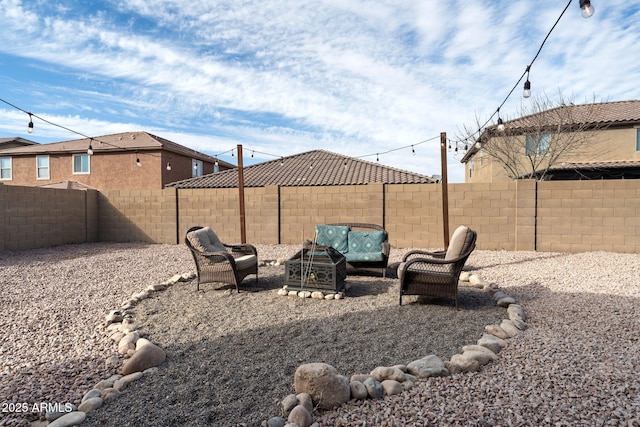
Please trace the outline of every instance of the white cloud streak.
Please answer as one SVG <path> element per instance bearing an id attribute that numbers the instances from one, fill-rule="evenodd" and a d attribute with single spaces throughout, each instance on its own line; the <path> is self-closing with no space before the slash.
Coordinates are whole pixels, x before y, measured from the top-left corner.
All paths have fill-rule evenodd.
<path id="1" fill-rule="evenodd" d="M 10 76 L 25 86 L 1 85 L 2 97 L 39 108 L 52 117 L 73 117 L 79 129 L 92 129 L 97 136 L 109 129 L 148 130 L 209 153 L 225 151 L 238 142 L 254 145 L 255 149 L 284 156 L 319 147 L 357 157 L 415 143 L 447 131 L 450 138 L 465 124 L 490 117 L 523 72 L 564 5 L 550 0 L 540 0 L 533 11 L 531 2 L 411 1 L 324 0 L 315 2 L 234 0 L 187 3 L 176 0 L 138 0 L 93 2 L 94 11 L 69 0 L 58 1 L 55 7 L 43 2 L 0 0 L 0 66 L 9 60 L 30 76 Z M 596 5 L 596 15 L 588 21 L 581 18 L 577 4 L 570 6 L 530 72 L 533 91 L 570 94 L 577 100 L 640 98 L 637 85 L 640 35 L 628 21 L 638 22 L 638 7 L 615 0 Z M 438 142 L 422 146 L 415 157 L 397 153 L 381 157 L 383 163 L 427 174 L 439 174 Z M 519 87 L 500 111 L 504 118 L 515 115 L 522 100 Z M 13 115 L 0 110 L 0 129 L 14 133 Z M 461 165 L 450 160 L 451 182 L 463 181 Z"/>

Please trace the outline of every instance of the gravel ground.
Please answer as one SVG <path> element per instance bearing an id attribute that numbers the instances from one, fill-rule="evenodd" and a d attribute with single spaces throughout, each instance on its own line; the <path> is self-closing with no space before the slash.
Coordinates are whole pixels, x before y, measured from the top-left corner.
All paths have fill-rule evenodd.
<path id="1" fill-rule="evenodd" d="M 349 275 L 351 290 L 343 301 L 312 301 L 274 295 L 282 275 L 282 267 L 263 267 L 260 272 L 263 289 L 239 293 L 205 284 L 203 292 L 196 292 L 194 283 L 178 283 L 135 307 L 136 322 L 148 338 L 168 351 L 167 359 L 156 374 L 143 376 L 116 400 L 91 413 L 83 425 L 259 425 L 261 421 L 278 414 L 277 401 L 292 391 L 293 373 L 300 363 L 323 361 L 332 364 L 344 375 L 368 372 L 376 366 L 405 363 L 432 353 L 446 359 L 479 336 L 484 325 L 505 317 L 503 309 L 496 309 L 484 295 L 467 288 L 462 290 L 460 312 L 445 303 L 397 305 L 398 280 Z M 524 306 L 529 316 L 529 329 L 511 341 L 498 360 L 478 372 L 424 380 L 400 395 L 376 401 L 350 402 L 336 409 L 313 414 L 321 426 L 410 425 L 605 425 L 640 426 L 640 355 L 638 310 L 640 255 L 603 253 L 563 254 L 550 253 L 475 251 L 466 264 L 485 280 L 495 282 Z M 103 362 L 115 352 L 115 344 L 94 328 L 108 311 L 118 307 L 129 295 L 177 274 L 195 269 L 185 246 L 99 243 L 0 253 L 1 326 L 0 345 L 0 403 L 77 402 L 92 385 L 113 373 Z M 258 246 L 262 260 L 291 256 L 298 249 L 291 246 Z M 36 414 L 0 413 L 0 425 L 22 425 Z M 396 262 L 404 251 L 393 250 L 392 260 Z"/>

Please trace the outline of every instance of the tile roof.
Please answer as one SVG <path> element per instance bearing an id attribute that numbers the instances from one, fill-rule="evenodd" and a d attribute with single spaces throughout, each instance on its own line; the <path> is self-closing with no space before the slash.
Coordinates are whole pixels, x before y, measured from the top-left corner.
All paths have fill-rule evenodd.
<path id="1" fill-rule="evenodd" d="M 38 145 L 38 143 L 33 141 L 28 140 L 20 137 L 6 137 L 4 138 L 0 138 L 0 150 L 4 150 L 6 146 L 10 146 L 12 148 L 16 146 Z"/>
<path id="2" fill-rule="evenodd" d="M 270 185 L 293 186 L 365 185 L 371 183 L 386 183 L 390 184 L 413 183 L 436 183 L 433 178 L 419 174 L 322 150 L 315 150 L 243 167 L 244 187 L 261 187 Z M 226 170 L 220 172 L 176 182 L 167 185 L 167 187 L 184 188 L 232 188 L 238 186 L 238 175 L 237 170 Z"/>
<path id="3" fill-rule="evenodd" d="M 550 125 L 559 124 L 553 122 L 556 120 L 568 125 L 582 124 L 603 125 L 610 125 L 636 123 L 640 123 L 640 100 L 622 101 L 597 103 L 574 105 L 564 105 L 537 113 L 504 122 L 505 126 L 510 130 L 516 130 L 539 125 L 540 121 L 539 117 L 544 115 L 545 119 Z"/>
<path id="4" fill-rule="evenodd" d="M 595 162 L 565 162 L 559 163 L 550 167 L 550 170 L 566 170 L 583 169 L 587 170 L 608 169 L 631 168 L 640 168 L 640 161 L 599 161 Z"/>
<path id="5" fill-rule="evenodd" d="M 190 157 L 199 160 L 204 160 L 213 163 L 216 159 L 210 156 L 171 141 L 146 132 L 127 132 L 96 137 L 52 143 L 31 145 L 3 150 L 3 154 L 24 155 L 46 153 L 52 154 L 57 153 L 74 153 L 85 152 L 91 144 L 94 153 L 104 152 L 157 150 L 161 149 Z M 236 167 L 229 163 L 219 160 L 219 162 L 229 168 Z"/>

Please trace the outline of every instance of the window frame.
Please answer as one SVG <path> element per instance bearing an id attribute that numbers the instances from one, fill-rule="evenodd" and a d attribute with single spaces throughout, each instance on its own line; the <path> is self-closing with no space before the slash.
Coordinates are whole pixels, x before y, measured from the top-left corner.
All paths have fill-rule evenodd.
<path id="1" fill-rule="evenodd" d="M 640 151 L 640 127 L 637 127 L 635 128 L 636 132 L 636 151 Z"/>
<path id="2" fill-rule="evenodd" d="M 90 174 L 91 170 L 91 162 L 90 160 L 91 156 L 87 153 L 77 153 L 72 155 L 72 175 L 86 175 Z M 86 163 L 87 169 L 86 171 L 82 170 L 82 159 L 80 162 L 81 170 L 76 170 L 76 158 L 84 159 L 84 158 L 88 159 Z"/>
<path id="3" fill-rule="evenodd" d="M 50 156 L 48 155 L 37 155 L 36 158 L 36 179 L 39 180 L 50 180 Z M 40 159 L 46 159 L 46 166 L 41 166 L 39 162 Z M 45 171 L 46 169 L 46 176 L 41 176 L 41 171 Z"/>
<path id="4" fill-rule="evenodd" d="M 203 164 L 202 160 L 192 159 L 192 176 L 193 178 L 203 176 Z"/>
<path id="5" fill-rule="evenodd" d="M 525 156 L 533 156 L 548 155 L 550 150 L 551 142 L 551 134 L 547 133 L 537 134 L 525 134 Z"/>
<path id="6" fill-rule="evenodd" d="M 10 156 L 2 156 L 4 157 L 0 157 L 0 181 L 12 181 L 12 172 L 13 171 L 12 164 L 12 157 Z M 3 168 L 2 164 L 4 160 L 8 160 L 9 164 L 8 168 Z M 3 172 L 8 169 L 8 177 L 3 177 Z"/>

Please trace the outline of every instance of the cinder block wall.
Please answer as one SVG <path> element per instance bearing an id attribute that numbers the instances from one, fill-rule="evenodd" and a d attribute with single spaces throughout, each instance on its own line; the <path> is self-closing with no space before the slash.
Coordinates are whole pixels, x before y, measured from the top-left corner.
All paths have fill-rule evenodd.
<path id="1" fill-rule="evenodd" d="M 573 252 L 594 251 L 607 251 L 636 253 L 640 252 L 640 180 L 617 180 L 615 181 L 575 181 L 568 185 L 562 182 L 547 182 L 539 183 L 538 236 L 538 250 L 543 251 Z"/>
<path id="2" fill-rule="evenodd" d="M 372 185 L 320 187 L 284 187 L 280 189 L 281 195 L 280 205 L 281 209 L 281 244 L 300 244 L 307 239 L 313 239 L 316 225 L 321 224 L 348 222 L 384 224 L 384 188 L 382 184 Z"/>
<path id="3" fill-rule="evenodd" d="M 91 236 L 87 234 L 87 221 L 96 221 L 87 217 L 87 191 L 73 190 L 0 185 L 0 198 L 2 209 L 2 250 L 14 250 L 38 248 L 57 245 L 92 241 Z"/>
<path id="4" fill-rule="evenodd" d="M 449 210 L 449 235 L 461 223 L 478 230 L 478 249 L 530 250 L 568 252 L 593 251 L 640 253 L 640 180 L 610 181 L 518 182 L 483 184 L 450 184 L 448 188 Z M 239 189 L 185 189 L 106 191 L 62 190 L 0 185 L 0 250 L 23 249 L 89 241 L 141 241 L 173 244 L 182 242 L 187 229 L 194 225 L 211 225 L 224 241 L 232 243 L 240 241 Z M 245 189 L 245 200 L 247 241 L 266 244 L 298 244 L 313 237 L 315 224 L 341 222 L 362 222 L 383 225 L 389 232 L 391 246 L 398 248 L 441 248 L 444 243 L 442 220 L 442 189 L 441 185 L 407 184 L 324 187 L 270 187 Z"/>
<path id="5" fill-rule="evenodd" d="M 100 241 L 113 241 L 117 242 L 136 241 L 155 243 L 177 243 L 177 204 L 176 189 L 164 189 L 162 190 L 109 190 L 100 192 L 98 198 L 98 235 Z"/>
<path id="6" fill-rule="evenodd" d="M 212 227 L 224 243 L 237 243 L 241 241 L 241 225 L 239 199 L 239 191 L 236 187 L 228 189 L 181 189 L 178 193 L 179 218 L 179 242 L 183 241 L 185 233 L 190 227 L 198 225 Z M 245 188 L 245 217 L 246 239 L 249 243 L 279 244 L 279 207 L 278 203 L 280 190 L 276 185 L 262 188 Z"/>

